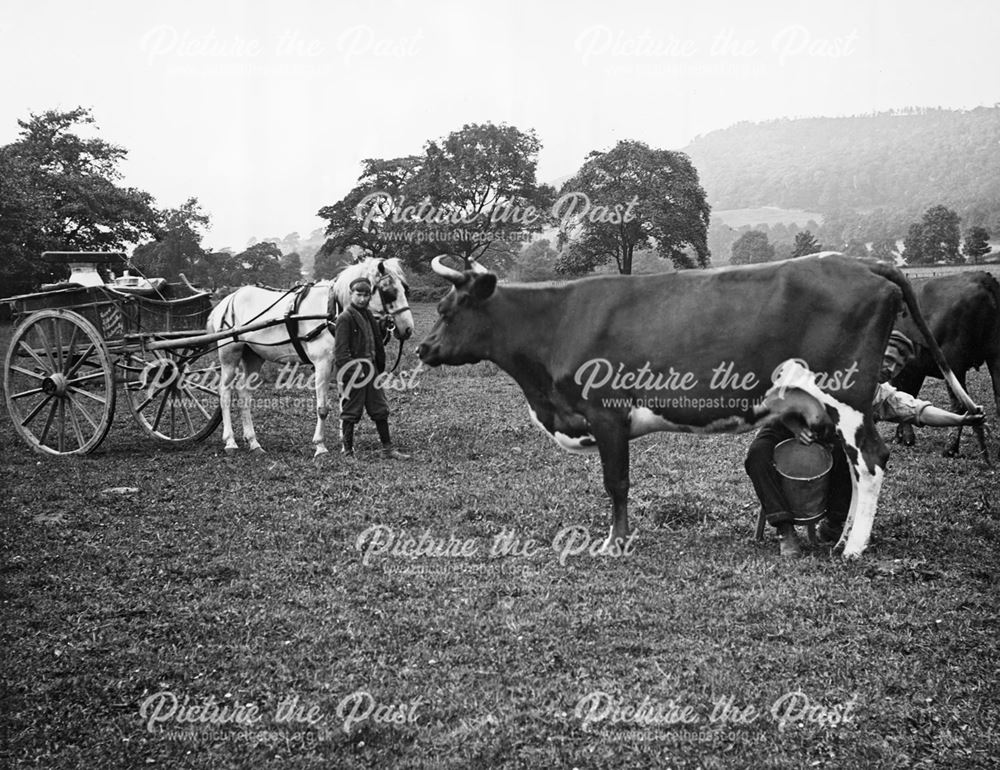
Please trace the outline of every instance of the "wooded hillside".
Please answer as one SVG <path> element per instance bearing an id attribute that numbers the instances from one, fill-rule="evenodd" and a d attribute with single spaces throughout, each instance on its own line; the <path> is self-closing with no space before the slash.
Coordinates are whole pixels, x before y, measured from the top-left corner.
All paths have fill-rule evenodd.
<path id="1" fill-rule="evenodd" d="M 962 228 L 984 226 L 993 234 L 1000 230 L 1000 107 L 980 108 L 968 111 L 929 109 L 897 111 L 859 117 L 786 119 L 757 123 L 743 123 L 696 138 L 684 151 L 693 159 L 713 210 L 769 206 L 816 211 L 843 223 L 850 236 L 869 240 L 904 237 L 908 226 L 932 205 L 943 204 L 962 216 Z"/>

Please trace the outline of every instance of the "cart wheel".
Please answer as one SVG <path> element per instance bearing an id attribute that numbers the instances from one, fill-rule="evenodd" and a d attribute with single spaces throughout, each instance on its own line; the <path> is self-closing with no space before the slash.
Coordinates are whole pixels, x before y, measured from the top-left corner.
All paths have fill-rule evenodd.
<path id="1" fill-rule="evenodd" d="M 4 386 L 7 409 L 18 432 L 38 452 L 55 455 L 86 454 L 94 450 L 106 436 L 113 419 L 116 393 L 113 366 L 106 346 L 97 329 L 81 315 L 67 310 L 43 310 L 30 315 L 14 332 L 5 360 Z"/>
<path id="2" fill-rule="evenodd" d="M 149 351 L 142 349 L 132 349 L 118 365 L 125 370 L 125 383 L 128 405 L 136 421 L 145 432 L 158 440 L 177 445 L 189 444 L 203 440 L 217 428 L 222 419 L 218 393 L 220 366 L 215 346 L 182 346 L 163 350 Z"/>

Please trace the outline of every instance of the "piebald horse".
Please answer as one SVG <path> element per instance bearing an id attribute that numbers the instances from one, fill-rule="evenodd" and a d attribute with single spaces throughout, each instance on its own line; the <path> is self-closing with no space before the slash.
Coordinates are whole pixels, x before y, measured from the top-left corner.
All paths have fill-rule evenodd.
<path id="1" fill-rule="evenodd" d="M 259 371 L 264 361 L 282 363 L 309 362 L 314 368 L 317 419 L 313 440 L 316 458 L 328 452 L 324 439 L 324 423 L 330 412 L 328 390 L 334 364 L 334 321 L 337 314 L 349 305 L 350 283 L 358 277 L 367 277 L 373 287 L 371 311 L 383 320 L 401 343 L 413 334 L 413 319 L 407 296 L 408 287 L 399 259 L 369 258 L 343 269 L 333 281 L 325 280 L 286 292 L 246 285 L 224 298 L 211 312 L 206 328 L 210 333 L 234 329 L 234 334 L 219 341 L 218 350 L 222 370 L 219 391 L 223 422 L 223 439 L 226 451 L 237 450 L 230 411 L 234 386 L 238 393 L 244 437 L 251 451 L 263 451 L 256 436 L 251 413 L 251 391 L 259 379 Z M 290 316 L 326 316 L 309 321 L 286 321 L 254 331 L 244 332 L 238 330 L 248 324 L 271 320 L 282 321 Z"/>

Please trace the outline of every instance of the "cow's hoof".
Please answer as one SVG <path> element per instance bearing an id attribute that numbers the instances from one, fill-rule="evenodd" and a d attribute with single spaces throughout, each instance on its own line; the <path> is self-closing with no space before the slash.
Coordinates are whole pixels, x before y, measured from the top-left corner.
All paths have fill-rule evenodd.
<path id="1" fill-rule="evenodd" d="M 229 446 L 224 447 L 224 452 L 230 456 L 234 454 L 238 451 L 239 447 L 235 445 Z"/>
<path id="2" fill-rule="evenodd" d="M 851 562 L 858 561 L 861 557 L 861 551 L 849 550 L 845 547 L 842 557 L 845 561 Z"/>
<path id="3" fill-rule="evenodd" d="M 629 555 L 626 546 L 629 540 L 628 536 L 615 536 L 611 535 L 605 540 L 601 547 L 600 554 L 613 557 L 623 557 Z"/>

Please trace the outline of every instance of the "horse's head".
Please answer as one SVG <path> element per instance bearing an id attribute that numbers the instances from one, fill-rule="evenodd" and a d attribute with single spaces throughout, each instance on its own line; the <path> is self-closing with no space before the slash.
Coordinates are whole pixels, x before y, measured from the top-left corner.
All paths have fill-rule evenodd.
<path id="1" fill-rule="evenodd" d="M 395 336 L 400 340 L 406 340 L 413 334 L 414 323 L 407 296 L 409 290 L 399 258 L 373 260 L 368 277 L 373 286 L 373 312 L 377 315 L 383 315 L 389 322 Z"/>
<path id="2" fill-rule="evenodd" d="M 367 278 L 373 287 L 373 296 L 369 308 L 375 316 L 387 320 L 389 325 L 397 339 L 406 340 L 413 334 L 414 323 L 407 296 L 409 290 L 400 260 L 396 258 L 386 259 L 368 257 L 364 261 L 347 267 L 338 274 L 334 284 L 334 290 L 342 306 L 346 307 L 349 303 L 349 283 L 359 277 Z"/>

